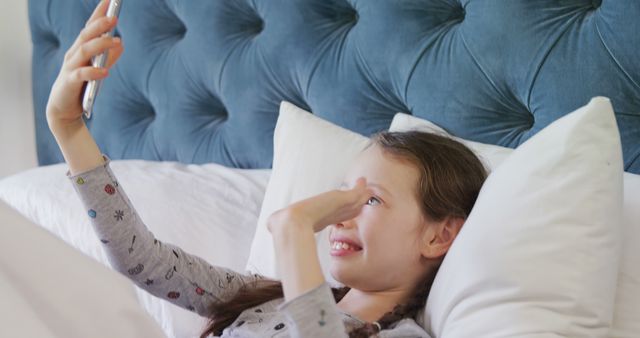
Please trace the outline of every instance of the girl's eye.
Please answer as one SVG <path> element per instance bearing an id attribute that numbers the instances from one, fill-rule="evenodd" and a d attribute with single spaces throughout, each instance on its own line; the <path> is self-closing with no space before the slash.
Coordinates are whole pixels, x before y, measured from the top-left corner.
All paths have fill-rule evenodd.
<path id="1" fill-rule="evenodd" d="M 380 200 L 374 197 L 372 197 L 367 201 L 367 205 L 368 203 L 370 206 L 369 202 L 374 201 L 378 203 L 379 204 L 381 203 Z"/>

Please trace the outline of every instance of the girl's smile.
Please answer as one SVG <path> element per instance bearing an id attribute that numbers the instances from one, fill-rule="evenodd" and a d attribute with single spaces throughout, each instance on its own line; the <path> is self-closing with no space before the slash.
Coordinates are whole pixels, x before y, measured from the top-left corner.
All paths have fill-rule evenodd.
<path id="1" fill-rule="evenodd" d="M 330 244 L 331 250 L 330 252 L 331 256 L 338 257 L 350 255 L 360 252 L 362 249 L 361 245 L 355 241 L 347 237 L 337 235 L 339 236 L 331 236 L 330 240 Z"/>

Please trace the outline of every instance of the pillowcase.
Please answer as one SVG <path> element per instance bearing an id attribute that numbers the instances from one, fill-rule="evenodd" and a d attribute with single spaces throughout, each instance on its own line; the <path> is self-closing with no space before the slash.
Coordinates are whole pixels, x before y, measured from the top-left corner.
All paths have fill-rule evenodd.
<path id="1" fill-rule="evenodd" d="M 271 170 L 267 169 L 242 169 L 230 168 L 213 163 L 199 165 L 165 161 L 125 160 L 112 160 L 111 167 L 121 183 L 127 188 L 127 193 L 145 223 L 158 239 L 178 246 L 215 264 L 242 271 L 245 267 L 253 234 Z M 68 168 L 65 162 L 53 165 L 37 167 L 0 180 L 0 198 L 34 223 L 48 230 L 74 247 L 105 265 L 110 266 L 103 249 L 83 210 L 81 203 L 65 175 Z M 161 326 L 168 337 L 192 338 L 198 336 L 206 323 L 206 319 L 150 294 L 131 283 L 131 287 L 136 291 L 139 301 Z"/>
<path id="2" fill-rule="evenodd" d="M 158 324 L 139 306 L 134 293 L 125 277 L 90 259 L 51 234 L 23 218 L 4 203 L 0 201 L 0 269 L 0 313 L 2 314 L 1 337 L 94 337 L 98 338 L 127 337 L 160 337 L 164 336 Z"/>
<path id="3" fill-rule="evenodd" d="M 423 324 L 436 336 L 453 337 L 485 337 L 508 336 L 565 337 L 610 336 L 622 237 L 621 219 L 623 194 L 621 145 L 613 110 L 608 98 L 593 98 L 588 105 L 555 121 L 514 150 L 488 177 L 464 226 L 446 256 L 434 283 L 428 300 Z M 474 144 L 477 151 L 481 144 Z M 504 153 L 493 146 L 497 153 Z"/>
<path id="4" fill-rule="evenodd" d="M 640 175 L 633 174 L 624 172 L 623 177 L 624 193 L 622 229 L 623 237 L 621 262 L 616 290 L 613 323 L 611 333 L 607 336 L 622 338 L 640 337 L 640 290 L 640 267 L 637 263 L 637 257 L 640 257 L 640 248 L 637 244 L 640 240 L 640 223 L 636 220 L 640 219 Z M 403 113 L 399 113 L 394 116 L 390 130 L 395 131 L 401 131 L 414 129 L 443 134 L 453 138 L 463 143 L 474 151 L 489 164 L 489 168 L 495 168 L 501 163 L 512 153 L 514 149 L 470 141 L 452 136 L 438 126 L 427 120 Z M 441 269 L 439 273 L 444 274 L 446 270 Z"/>
<path id="5" fill-rule="evenodd" d="M 350 165 L 358 153 L 364 149 L 370 140 L 366 137 L 333 124 L 297 107 L 283 100 L 280 106 L 280 110 L 274 133 L 274 155 L 271 176 L 267 186 L 249 256 L 247 267 L 249 271 L 273 278 L 278 278 L 274 249 L 271 235 L 266 226 L 267 219 L 274 212 L 295 202 L 332 189 L 337 189 Z M 329 284 L 339 285 L 329 274 L 329 230 L 326 229 L 316 234 L 319 257 L 324 274 Z"/>
<path id="6" fill-rule="evenodd" d="M 618 276 L 618 285 L 616 296 L 613 327 L 610 336 L 620 338 L 633 338 L 640 337 L 640 295 L 640 264 L 637 263 L 640 256 L 640 221 L 640 187 L 640 175 L 625 173 L 624 178 L 623 232 L 623 244 L 620 269 Z"/>

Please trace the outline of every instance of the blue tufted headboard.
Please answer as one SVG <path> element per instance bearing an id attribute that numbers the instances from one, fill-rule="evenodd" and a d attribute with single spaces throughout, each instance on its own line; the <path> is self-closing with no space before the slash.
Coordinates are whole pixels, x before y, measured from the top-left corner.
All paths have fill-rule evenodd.
<path id="1" fill-rule="evenodd" d="M 280 101 L 287 100 L 335 123 L 365 135 L 387 129 L 395 112 L 406 112 L 429 119 L 455 135 L 482 142 L 515 147 L 559 117 L 587 103 L 591 97 L 601 95 L 611 98 L 621 132 L 626 171 L 640 173 L 640 0 L 384 0 L 124 0 L 117 35 L 122 36 L 125 52 L 102 87 L 92 118 L 87 123 L 103 152 L 115 160 L 132 158 L 200 163 L 214 162 L 239 168 L 266 168 L 271 166 L 273 133 Z M 45 122 L 46 101 L 65 54 L 96 5 L 98 0 L 28 0 L 33 44 L 33 91 L 39 164 L 44 165 L 64 161 Z"/>

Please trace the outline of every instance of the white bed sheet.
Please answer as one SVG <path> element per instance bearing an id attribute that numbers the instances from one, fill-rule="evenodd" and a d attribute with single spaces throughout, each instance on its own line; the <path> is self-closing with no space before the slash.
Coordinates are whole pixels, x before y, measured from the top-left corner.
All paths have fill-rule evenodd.
<path id="1" fill-rule="evenodd" d="M 271 170 L 267 169 L 255 170 L 229 168 L 217 164 L 187 165 L 176 162 L 167 162 L 136 160 L 112 160 L 111 167 L 142 219 L 158 239 L 174 244 L 213 263 L 240 271 L 244 271 L 262 201 Z M 41 226 L 89 256 L 108 266 L 106 256 L 65 173 L 68 168 L 65 163 L 34 168 L 0 180 L 0 198 L 31 221 Z M 160 325 L 169 338 L 197 338 L 207 319 L 151 295 L 131 284 L 135 290 L 139 301 Z"/>

